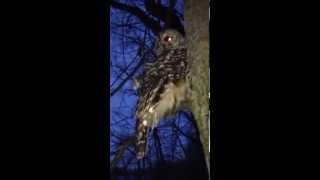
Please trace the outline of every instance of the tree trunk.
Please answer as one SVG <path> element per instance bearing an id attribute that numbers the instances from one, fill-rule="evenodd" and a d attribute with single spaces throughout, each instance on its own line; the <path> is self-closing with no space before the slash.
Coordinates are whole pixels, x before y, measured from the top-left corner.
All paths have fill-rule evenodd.
<path id="1" fill-rule="evenodd" d="M 209 164 L 210 160 L 209 145 L 209 0 L 185 0 L 185 11 L 184 13 L 186 36 L 188 40 L 188 56 L 191 67 L 190 72 L 188 76 L 190 86 L 190 90 L 189 94 L 191 110 L 197 123 L 197 128 L 199 129 L 200 137 L 204 152 L 206 160 L 206 164 L 210 175 L 210 168 Z"/>

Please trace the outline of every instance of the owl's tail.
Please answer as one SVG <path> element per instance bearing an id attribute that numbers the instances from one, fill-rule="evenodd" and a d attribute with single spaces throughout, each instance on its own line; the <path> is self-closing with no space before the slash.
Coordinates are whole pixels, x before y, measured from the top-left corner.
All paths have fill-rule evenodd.
<path id="1" fill-rule="evenodd" d="M 147 150 L 147 139 L 149 128 L 149 127 L 144 125 L 142 122 L 143 121 L 138 120 L 138 122 L 136 132 L 136 157 L 137 159 L 141 159 L 145 157 Z"/>

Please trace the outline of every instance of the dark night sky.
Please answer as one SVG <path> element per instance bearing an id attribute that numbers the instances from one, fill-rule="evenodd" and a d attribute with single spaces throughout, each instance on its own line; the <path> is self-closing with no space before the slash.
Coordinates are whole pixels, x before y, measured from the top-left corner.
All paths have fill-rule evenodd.
<path id="1" fill-rule="evenodd" d="M 141 40 L 144 35 L 143 31 L 145 28 L 135 17 L 127 13 L 123 13 L 123 11 L 115 10 L 111 8 L 111 12 L 110 20 L 111 26 L 110 43 L 111 61 L 112 65 L 110 68 L 111 77 L 110 82 L 111 91 L 118 85 L 121 80 L 116 81 L 119 75 L 119 69 L 129 67 L 127 72 L 131 72 L 138 62 L 138 58 L 136 57 L 138 46 L 130 42 L 130 38 L 126 39 L 121 37 L 123 32 L 127 37 L 131 37 L 135 38 L 139 36 Z M 121 89 L 121 90 L 111 97 L 110 107 L 111 125 L 111 142 L 110 150 L 112 153 L 117 146 L 113 142 L 119 142 L 115 136 L 128 137 L 133 135 L 135 126 L 134 111 L 137 97 L 132 89 L 132 80 L 130 79 L 125 84 Z M 170 125 L 175 121 L 182 131 L 188 134 L 193 134 L 194 129 L 186 118 L 177 114 L 176 117 L 171 117 L 166 121 L 162 121 L 158 126 L 162 128 L 158 129 L 165 160 L 166 159 L 171 159 L 171 150 L 173 146 L 175 149 L 174 158 L 182 160 L 185 159 L 182 147 L 176 143 L 174 145 L 172 142 L 173 135 L 175 130 Z M 116 26 L 120 24 L 124 22 L 124 21 L 137 23 L 136 27 L 142 30 L 130 30 L 128 31 L 124 28 Z M 154 162 L 156 161 L 154 143 L 151 138 L 149 141 L 149 154 Z M 187 148 L 189 139 L 179 133 L 179 142 L 184 146 L 183 148 Z M 182 14 L 183 6 L 182 1 L 178 1 L 175 8 Z M 151 32 L 147 39 L 149 39 L 148 46 L 151 47 L 154 42 L 154 36 Z M 135 156 L 133 154 L 127 151 L 124 159 L 128 160 Z M 136 160 L 132 160 L 132 168 L 136 168 L 137 165 Z M 123 79 L 127 77 L 127 73 L 123 73 L 120 76 Z M 117 165 L 120 167 L 126 164 L 121 162 Z M 110 159 L 114 159 L 112 155 Z M 132 152 L 135 149 L 131 148 Z M 143 69 L 141 67 L 139 71 Z"/>

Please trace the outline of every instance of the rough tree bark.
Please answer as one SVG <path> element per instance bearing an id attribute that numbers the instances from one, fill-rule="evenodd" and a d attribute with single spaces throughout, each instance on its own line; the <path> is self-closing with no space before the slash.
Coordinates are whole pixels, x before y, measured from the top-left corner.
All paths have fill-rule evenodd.
<path id="1" fill-rule="evenodd" d="M 184 15 L 186 36 L 188 40 L 188 56 L 191 67 L 189 75 L 190 89 L 189 96 L 190 100 L 190 106 L 197 124 L 198 130 L 199 128 L 200 138 L 203 148 L 206 160 L 206 162 L 209 174 L 210 174 L 210 170 L 209 135 L 209 0 L 185 0 L 185 10 Z"/>

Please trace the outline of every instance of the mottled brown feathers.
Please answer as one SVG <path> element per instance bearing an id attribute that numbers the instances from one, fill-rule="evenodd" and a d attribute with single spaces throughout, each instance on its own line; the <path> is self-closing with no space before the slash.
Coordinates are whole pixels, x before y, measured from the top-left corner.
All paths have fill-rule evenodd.
<path id="1" fill-rule="evenodd" d="M 134 82 L 135 87 L 138 95 L 138 100 L 136 110 L 136 116 L 137 120 L 136 127 L 136 138 L 137 158 L 140 159 L 146 155 L 147 141 L 148 131 L 158 125 L 160 119 L 176 113 L 181 107 L 181 106 L 186 99 L 186 92 L 187 88 L 186 83 L 186 75 L 188 71 L 187 52 L 184 38 L 180 33 L 174 30 L 167 30 L 159 34 L 160 36 L 157 41 L 157 57 L 156 61 L 144 64 L 144 71 Z"/>

